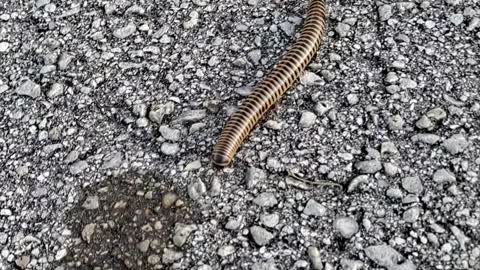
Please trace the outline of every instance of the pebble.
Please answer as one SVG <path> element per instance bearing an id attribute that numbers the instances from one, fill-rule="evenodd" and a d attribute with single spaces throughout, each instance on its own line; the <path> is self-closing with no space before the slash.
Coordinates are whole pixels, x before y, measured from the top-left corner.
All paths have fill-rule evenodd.
<path id="1" fill-rule="evenodd" d="M 462 250 L 465 250 L 466 248 L 466 244 L 472 240 L 464 234 L 457 226 L 450 226 L 450 229 L 453 234 L 456 238 L 459 243 Z"/>
<path id="2" fill-rule="evenodd" d="M 137 244 L 136 246 L 139 251 L 140 249 L 140 252 L 145 253 L 148 251 L 151 241 L 150 239 L 145 239 L 147 240 L 144 240 L 138 243 Z"/>
<path id="3" fill-rule="evenodd" d="M 161 147 L 161 149 L 160 149 L 163 154 L 171 156 L 177 154 L 180 150 L 180 148 L 178 144 L 176 143 L 172 143 L 164 142 Z"/>
<path id="4" fill-rule="evenodd" d="M 449 171 L 445 169 L 438 169 L 433 175 L 433 181 L 439 184 L 449 183 L 448 184 L 454 183 L 456 182 L 456 178 L 454 174 Z"/>
<path id="5" fill-rule="evenodd" d="M 419 120 L 417 120 L 415 125 L 416 125 L 417 128 L 422 129 L 432 130 L 434 126 L 434 125 L 430 119 L 426 116 L 424 115 L 422 116 L 421 116 Z"/>
<path id="6" fill-rule="evenodd" d="M 230 217 L 230 218 L 226 224 L 225 227 L 227 230 L 236 230 L 240 229 L 243 221 L 243 216 L 240 215 L 236 217 Z"/>
<path id="7" fill-rule="evenodd" d="M 273 228 L 279 223 L 279 215 L 276 213 L 272 213 L 274 214 L 264 214 L 260 216 L 260 220 L 262 224 L 266 226 L 266 227 Z"/>
<path id="8" fill-rule="evenodd" d="M 403 261 L 403 256 L 390 246 L 385 244 L 380 244 L 382 245 L 370 246 L 364 249 L 366 256 L 372 260 L 377 264 L 388 269 L 394 266 L 398 265 L 399 262 Z"/>
<path id="9" fill-rule="evenodd" d="M 364 268 L 364 266 L 363 262 L 356 260 L 354 260 L 343 258 L 340 260 L 340 264 L 342 268 L 342 270 L 360 270 Z"/>
<path id="10" fill-rule="evenodd" d="M 468 145 L 468 141 L 467 140 L 464 136 L 463 134 L 456 134 L 454 135 L 453 135 L 442 143 L 442 145 L 449 153 L 453 155 L 461 153 L 466 149 Z"/>
<path id="11" fill-rule="evenodd" d="M 159 131 L 163 138 L 169 141 L 171 141 L 175 142 L 180 140 L 181 133 L 180 130 L 176 129 L 169 128 L 168 126 L 164 125 L 163 125 L 159 127 Z"/>
<path id="12" fill-rule="evenodd" d="M 253 64 L 258 65 L 260 61 L 261 57 L 261 50 L 257 49 L 250 51 L 247 55 L 249 59 L 250 59 Z"/>
<path id="13" fill-rule="evenodd" d="M 406 177 L 402 179 L 402 187 L 410 193 L 415 194 L 421 194 L 419 193 L 423 192 L 423 185 L 419 177 L 417 176 L 413 176 L 409 177 Z"/>
<path id="14" fill-rule="evenodd" d="M 350 182 L 347 188 L 347 192 L 350 193 L 356 190 L 361 184 L 365 184 L 365 185 L 369 183 L 369 176 L 367 175 L 360 175 L 355 177 L 350 181 Z"/>
<path id="15" fill-rule="evenodd" d="M 164 116 L 169 115 L 174 111 L 174 103 L 172 102 L 167 102 L 169 103 L 161 104 L 155 104 L 151 106 L 149 113 L 149 119 L 154 122 L 158 124 L 162 124 L 162 123 Z"/>
<path id="16" fill-rule="evenodd" d="M 182 252 L 178 252 L 174 250 L 168 248 L 164 248 L 163 250 L 162 261 L 163 263 L 168 264 L 174 263 L 174 262 L 179 260 L 184 257 Z"/>
<path id="17" fill-rule="evenodd" d="M 405 90 L 408 89 L 413 89 L 417 87 L 417 83 L 413 80 L 409 78 L 401 78 L 399 81 L 400 88 Z"/>
<path id="18" fill-rule="evenodd" d="M 447 117 L 447 113 L 446 112 L 443 108 L 439 107 L 433 109 L 428 111 L 426 114 L 427 117 L 435 121 L 440 121 L 446 118 Z"/>
<path id="19" fill-rule="evenodd" d="M 291 23 L 287 21 L 288 22 L 284 22 L 280 24 L 279 25 L 280 29 L 288 36 L 293 36 L 295 32 L 295 26 Z"/>
<path id="20" fill-rule="evenodd" d="M 253 188 L 260 182 L 265 181 L 267 176 L 265 172 L 265 171 L 262 170 L 257 168 L 251 167 L 249 169 L 248 167 L 245 177 L 245 181 L 248 189 L 252 189 Z"/>
<path id="21" fill-rule="evenodd" d="M 180 223 L 176 223 L 175 226 L 173 239 L 173 243 L 178 247 L 182 247 L 186 242 L 191 233 L 198 229 L 196 225 L 188 225 Z"/>
<path id="22" fill-rule="evenodd" d="M 267 260 L 269 261 L 261 262 L 257 262 L 253 264 L 250 270 L 279 270 L 276 265 L 274 261 L 272 260 Z"/>
<path id="23" fill-rule="evenodd" d="M 199 180 L 195 181 L 188 186 L 188 191 L 189 197 L 193 200 L 198 200 L 201 196 L 207 192 L 207 190 L 205 185 L 202 180 Z"/>
<path id="24" fill-rule="evenodd" d="M 307 252 L 312 265 L 312 269 L 317 270 L 321 270 L 323 269 L 323 265 L 320 252 L 318 248 L 314 246 L 310 246 L 309 248 L 308 246 Z"/>
<path id="25" fill-rule="evenodd" d="M 41 95 L 41 90 L 40 86 L 29 79 L 26 79 L 25 81 L 21 83 L 21 84 L 15 91 L 16 94 L 24 96 L 28 96 L 35 99 Z"/>
<path id="26" fill-rule="evenodd" d="M 196 11 L 192 11 L 189 16 L 190 18 L 189 20 L 183 23 L 183 27 L 186 29 L 190 29 L 193 28 L 198 25 L 199 21 L 199 13 Z"/>
<path id="27" fill-rule="evenodd" d="M 206 110 L 190 110 L 182 113 L 177 119 L 172 122 L 175 123 L 179 123 L 183 124 L 186 123 L 197 122 L 201 120 L 206 117 L 207 113 Z"/>
<path id="28" fill-rule="evenodd" d="M 123 161 L 123 154 L 120 152 L 112 152 L 105 156 L 103 160 L 102 169 L 107 169 L 118 168 L 121 164 Z"/>
<path id="29" fill-rule="evenodd" d="M 308 111 L 304 111 L 301 116 L 299 123 L 300 126 L 304 128 L 308 128 L 312 126 L 315 122 L 317 117 L 313 112 Z"/>
<path id="30" fill-rule="evenodd" d="M 343 238 L 349 239 L 357 233 L 359 229 L 358 223 L 353 218 L 349 217 L 338 217 L 334 222 L 334 228 L 338 231 L 339 231 Z"/>
<path id="31" fill-rule="evenodd" d="M 355 105 L 359 102 L 359 98 L 357 94 L 348 94 L 346 98 L 348 103 L 353 106 L 354 105 Z"/>
<path id="32" fill-rule="evenodd" d="M 318 217 L 326 215 L 327 211 L 327 208 L 319 203 L 312 199 L 310 199 L 307 203 L 302 213 L 308 216 L 316 216 Z"/>
<path id="33" fill-rule="evenodd" d="M 399 130 L 403 128 L 404 122 L 403 118 L 399 115 L 396 115 L 392 116 L 387 119 L 387 123 L 390 130 Z"/>
<path id="34" fill-rule="evenodd" d="M 184 170 L 187 171 L 191 171 L 200 169 L 202 166 L 201 162 L 200 160 L 196 160 L 191 162 L 186 165 Z"/>
<path id="35" fill-rule="evenodd" d="M 383 142 L 381 145 L 381 151 L 380 151 L 382 156 L 391 155 L 395 155 L 399 154 L 399 152 L 397 148 L 393 142 Z"/>
<path id="36" fill-rule="evenodd" d="M 18 268 L 22 269 L 26 269 L 28 265 L 30 262 L 30 256 L 27 256 L 25 255 L 15 260 L 15 264 L 16 264 Z M 1 263 L 0 266 L 2 265 Z"/>
<path id="37" fill-rule="evenodd" d="M 162 197 L 162 207 L 167 208 L 169 208 L 173 206 L 178 199 L 179 198 L 177 194 L 173 192 L 166 192 Z"/>
<path id="38" fill-rule="evenodd" d="M 276 199 L 274 194 L 270 192 L 265 192 L 260 194 L 253 200 L 254 201 L 252 202 L 261 207 L 272 207 L 277 205 L 278 203 L 277 199 Z"/>
<path id="39" fill-rule="evenodd" d="M 0 42 L 0 53 L 3 53 L 7 52 L 10 46 L 10 43 L 6 42 Z"/>
<path id="40" fill-rule="evenodd" d="M 89 167 L 88 163 L 87 162 L 83 160 L 79 160 L 70 165 L 69 170 L 71 174 L 76 175 L 80 174 L 81 173 Z"/>
<path id="41" fill-rule="evenodd" d="M 67 254 L 67 249 L 61 249 L 57 251 L 55 255 L 55 260 L 58 261 L 62 260 Z"/>
<path id="42" fill-rule="evenodd" d="M 404 221 L 409 223 L 413 223 L 419 218 L 420 214 L 420 208 L 418 207 L 413 207 L 411 208 L 410 208 L 403 213 L 403 219 Z"/>
<path id="43" fill-rule="evenodd" d="M 235 247 L 232 245 L 221 246 L 217 251 L 217 254 L 221 257 L 226 257 L 234 253 L 235 251 Z"/>
<path id="44" fill-rule="evenodd" d="M 82 205 L 82 207 L 88 210 L 94 210 L 99 208 L 99 200 L 98 196 L 94 195 L 87 197 Z"/>
<path id="45" fill-rule="evenodd" d="M 264 126 L 269 129 L 274 130 L 281 130 L 282 128 L 282 123 L 274 120 L 267 120 L 269 121 L 265 122 Z"/>
<path id="46" fill-rule="evenodd" d="M 54 98 L 62 95 L 64 91 L 64 85 L 59 83 L 56 83 L 52 84 L 49 90 L 46 95 L 50 98 Z"/>
<path id="47" fill-rule="evenodd" d="M 381 170 L 382 169 L 382 165 L 380 161 L 376 160 L 369 160 L 365 161 L 356 162 L 355 167 L 360 173 L 365 174 L 372 174 L 377 172 Z"/>
<path id="48" fill-rule="evenodd" d="M 136 25 L 132 22 L 131 22 L 126 25 L 125 26 L 114 30 L 113 33 L 114 36 L 119 39 L 124 39 L 130 36 L 136 32 Z"/>
<path id="49" fill-rule="evenodd" d="M 68 53 L 62 53 L 58 60 L 57 65 L 60 71 L 61 70 L 66 70 L 72 61 L 73 61 L 74 57 L 74 56 Z"/>
<path id="50" fill-rule="evenodd" d="M 81 233 L 82 239 L 88 243 L 91 243 L 92 237 L 94 233 L 96 228 L 96 224 L 95 223 L 91 223 L 87 225 L 86 224 Z"/>
<path id="51" fill-rule="evenodd" d="M 160 256 L 155 254 L 154 254 L 147 256 L 147 262 L 151 265 L 157 265 L 160 261 Z"/>
<path id="52" fill-rule="evenodd" d="M 317 85 L 319 84 L 323 81 L 322 77 L 321 77 L 315 73 L 310 71 L 305 71 L 301 77 L 300 79 L 300 83 L 301 83 L 304 85 Z"/>
<path id="53" fill-rule="evenodd" d="M 249 229 L 249 230 L 252 237 L 256 244 L 260 246 L 263 246 L 269 243 L 274 237 L 274 235 L 265 229 L 261 227 L 257 226 L 254 226 Z"/>
<path id="54" fill-rule="evenodd" d="M 462 14 L 458 13 L 456 14 L 454 14 L 450 15 L 449 19 L 451 23 L 455 25 L 456 26 L 458 26 L 463 23 L 464 19 L 464 16 Z"/>
<path id="55" fill-rule="evenodd" d="M 390 5 L 381 5 L 378 10 L 379 16 L 381 21 L 386 21 L 391 18 L 391 17 L 393 14 L 392 10 L 392 6 Z"/>
<path id="56" fill-rule="evenodd" d="M 346 37 L 348 34 L 350 30 L 350 25 L 343 23 L 338 23 L 336 27 L 335 26 L 335 30 L 339 35 L 341 37 Z"/>
<path id="57" fill-rule="evenodd" d="M 328 70 L 322 70 L 321 73 L 322 77 L 328 82 L 329 82 L 333 81 L 336 77 L 335 73 L 332 72 Z"/>
<path id="58" fill-rule="evenodd" d="M 333 108 L 333 106 L 329 103 L 324 101 L 321 101 L 317 102 L 314 109 L 318 116 L 322 116 L 323 115 Z"/>
<path id="59" fill-rule="evenodd" d="M 403 193 L 401 189 L 396 187 L 389 187 L 391 188 L 387 189 L 386 194 L 389 198 L 396 199 L 402 199 L 403 197 Z"/>
<path id="60" fill-rule="evenodd" d="M 412 141 L 417 142 L 419 142 L 431 145 L 436 144 L 440 139 L 440 137 L 438 135 L 425 133 L 420 133 L 422 134 L 419 134 L 412 136 Z"/>

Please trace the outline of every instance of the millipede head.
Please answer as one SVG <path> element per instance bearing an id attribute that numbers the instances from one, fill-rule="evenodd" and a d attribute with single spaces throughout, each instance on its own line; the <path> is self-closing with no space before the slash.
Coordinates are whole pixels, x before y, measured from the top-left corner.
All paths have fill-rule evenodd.
<path id="1" fill-rule="evenodd" d="M 231 161 L 231 157 L 230 159 L 227 155 L 215 153 L 213 155 L 212 153 L 211 159 L 213 164 L 218 167 L 225 167 L 229 165 Z"/>

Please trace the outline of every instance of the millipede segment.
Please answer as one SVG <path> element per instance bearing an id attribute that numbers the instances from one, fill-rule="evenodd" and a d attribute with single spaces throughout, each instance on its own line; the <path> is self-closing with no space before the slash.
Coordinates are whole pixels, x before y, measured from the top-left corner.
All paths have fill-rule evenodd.
<path id="1" fill-rule="evenodd" d="M 242 143 L 257 123 L 271 106 L 276 103 L 290 86 L 296 81 L 317 52 L 325 32 L 325 0 L 311 0 L 308 8 L 307 15 L 300 36 L 294 44 L 274 67 L 272 71 L 258 84 L 253 91 L 243 102 L 235 113 L 231 115 L 220 135 L 218 140 L 213 149 L 212 158 L 213 164 L 220 167 L 228 166 Z"/>

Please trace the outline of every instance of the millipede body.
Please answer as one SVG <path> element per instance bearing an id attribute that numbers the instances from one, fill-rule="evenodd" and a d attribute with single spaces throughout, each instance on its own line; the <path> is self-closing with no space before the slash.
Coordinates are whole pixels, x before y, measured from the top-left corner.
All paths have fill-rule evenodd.
<path id="1" fill-rule="evenodd" d="M 311 0 L 308 8 L 307 15 L 300 36 L 293 45 L 275 66 L 271 72 L 259 83 L 258 83 L 253 91 L 242 103 L 237 111 L 230 117 L 221 133 L 217 142 L 213 149 L 212 157 L 211 158 L 214 165 L 221 167 L 229 165 L 234 156 L 241 144 L 248 135 L 259 120 L 272 105 L 276 103 L 290 86 L 298 79 L 300 75 L 315 55 L 319 47 L 325 31 L 325 0 Z"/>

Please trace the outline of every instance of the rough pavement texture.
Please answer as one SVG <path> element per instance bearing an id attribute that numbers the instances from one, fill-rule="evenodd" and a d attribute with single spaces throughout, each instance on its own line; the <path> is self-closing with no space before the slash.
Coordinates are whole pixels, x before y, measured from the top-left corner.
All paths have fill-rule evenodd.
<path id="1" fill-rule="evenodd" d="M 35 1 L 0 1 L 0 269 L 359 269 L 480 269 L 480 136 L 480 80 L 479 76 L 480 4 L 479 0 L 401 1 L 328 1 L 328 33 L 318 54 L 303 77 L 255 129 L 227 170 L 213 170 L 207 158 L 226 118 L 292 42 L 301 25 L 307 3 L 299 0 L 191 0 L 73 1 L 39 0 Z M 319 180 L 335 181 L 345 188 L 316 185 Z M 305 175 L 310 181 L 287 177 L 286 170 Z"/>

